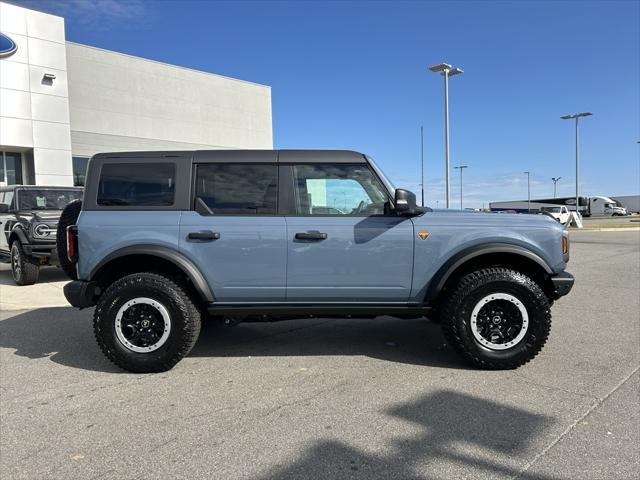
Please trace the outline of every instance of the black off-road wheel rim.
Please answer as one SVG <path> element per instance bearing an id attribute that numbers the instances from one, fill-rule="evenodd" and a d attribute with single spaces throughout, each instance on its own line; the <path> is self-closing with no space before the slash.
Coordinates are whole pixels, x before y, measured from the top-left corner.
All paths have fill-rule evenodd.
<path id="1" fill-rule="evenodd" d="M 15 247 L 11 249 L 11 266 L 12 274 L 14 281 L 19 282 L 22 276 L 22 263 L 19 248 Z"/>
<path id="2" fill-rule="evenodd" d="M 529 329 L 529 314 L 522 301 L 510 293 L 492 293 L 481 298 L 472 310 L 470 322 L 471 331 L 475 340 L 485 348 L 495 351 L 504 351 L 515 347 L 524 339 Z"/>
<path id="3" fill-rule="evenodd" d="M 136 297 L 123 304 L 117 312 L 115 320 L 115 329 L 116 337 L 125 348 L 136 353 L 149 353 L 160 349 L 167 341 L 171 332 L 171 319 L 167 308 L 160 302 L 154 299 L 146 297 Z"/>

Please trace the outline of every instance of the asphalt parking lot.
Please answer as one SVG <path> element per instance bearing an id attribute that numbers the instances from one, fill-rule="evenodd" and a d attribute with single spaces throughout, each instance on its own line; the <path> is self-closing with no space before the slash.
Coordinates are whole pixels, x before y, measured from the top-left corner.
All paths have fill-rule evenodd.
<path id="1" fill-rule="evenodd" d="M 193 353 L 169 373 L 137 376 L 119 371 L 102 356 L 92 336 L 91 312 L 62 307 L 3 311 L 0 318 L 0 477 L 32 479 L 98 478 L 103 479 L 233 479 L 338 478 L 371 479 L 503 479 L 636 479 L 640 470 L 640 373 L 640 231 L 619 232 L 573 232 L 570 270 L 578 280 L 572 295 L 555 303 L 551 341 L 533 362 L 515 371 L 489 372 L 467 368 L 445 344 L 438 326 L 425 320 L 396 320 L 386 317 L 370 320 L 315 319 L 267 324 L 242 324 L 228 330 L 206 325 Z M 7 271 L 1 271 L 0 295 L 8 295 Z"/>

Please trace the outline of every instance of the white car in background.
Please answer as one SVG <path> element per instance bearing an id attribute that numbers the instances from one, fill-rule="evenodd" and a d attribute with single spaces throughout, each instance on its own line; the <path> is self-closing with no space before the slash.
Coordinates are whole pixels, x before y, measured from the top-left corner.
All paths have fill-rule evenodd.
<path id="1" fill-rule="evenodd" d="M 559 222 L 564 225 L 569 221 L 570 215 L 569 211 L 566 206 L 547 206 L 540 208 L 540 213 L 548 215 L 554 218 Z"/>

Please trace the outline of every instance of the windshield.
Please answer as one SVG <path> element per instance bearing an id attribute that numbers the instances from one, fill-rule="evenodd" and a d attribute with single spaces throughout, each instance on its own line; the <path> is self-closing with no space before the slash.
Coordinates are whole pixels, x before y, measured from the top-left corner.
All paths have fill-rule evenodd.
<path id="1" fill-rule="evenodd" d="M 18 206 L 20 210 L 61 210 L 69 203 L 74 200 L 82 198 L 82 191 L 78 190 L 50 189 L 22 189 L 18 191 Z"/>
<path id="2" fill-rule="evenodd" d="M 543 207 L 543 211 L 544 211 L 552 213 L 560 213 L 561 211 L 561 207 Z"/>

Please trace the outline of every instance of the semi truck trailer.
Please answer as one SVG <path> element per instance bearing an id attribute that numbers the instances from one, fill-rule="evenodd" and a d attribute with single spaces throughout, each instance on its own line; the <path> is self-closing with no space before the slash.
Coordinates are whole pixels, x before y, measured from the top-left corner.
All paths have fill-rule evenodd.
<path id="1" fill-rule="evenodd" d="M 522 213 L 541 213 L 545 207 L 554 206 L 566 206 L 569 211 L 575 211 L 576 197 L 561 197 L 554 198 L 523 200 L 500 202 L 490 202 L 490 210 L 494 212 L 506 211 Z M 579 202 L 579 206 L 578 210 L 582 216 L 586 217 L 595 216 L 618 216 L 627 215 L 626 209 L 617 205 L 616 200 L 603 196 L 597 196 L 585 197 L 578 197 Z"/>

